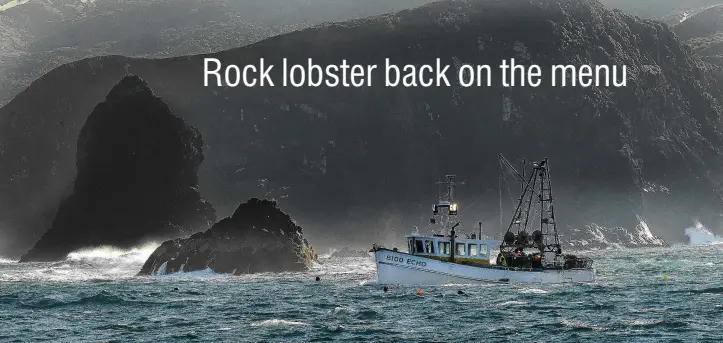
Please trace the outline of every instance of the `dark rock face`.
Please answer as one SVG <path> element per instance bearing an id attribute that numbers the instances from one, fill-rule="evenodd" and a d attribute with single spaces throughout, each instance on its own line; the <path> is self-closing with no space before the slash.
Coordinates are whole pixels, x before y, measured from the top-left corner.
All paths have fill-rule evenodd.
<path id="1" fill-rule="evenodd" d="M 475 205 L 461 214 L 463 224 L 482 221 L 487 234 L 494 235 L 500 224 L 497 191 L 475 202 L 485 191 L 497 189 L 499 177 L 497 154 L 504 153 L 510 161 L 550 157 L 560 230 L 581 229 L 592 223 L 631 230 L 644 218 L 654 233 L 669 241 L 686 240 L 683 231 L 697 217 L 708 227 L 718 227 L 721 204 L 721 89 L 719 69 L 702 61 L 664 24 L 605 9 L 593 0 L 499 0 L 440 1 L 414 10 L 338 24 L 330 24 L 269 39 L 250 46 L 204 56 L 156 60 L 103 57 L 81 61 L 53 70 L 0 110 L 0 210 L 29 236 L 34 227 L 24 224 L 42 210 L 40 201 L 61 194 L 72 180 L 74 142 L 78 126 L 106 89 L 128 70 L 147 79 L 174 111 L 203 132 L 208 149 L 199 174 L 201 187 L 220 212 L 229 212 L 250 196 L 279 198 L 285 210 L 310 229 L 305 234 L 319 245 L 342 241 L 375 242 L 380 234 L 395 231 L 398 238 L 428 223 L 428 200 L 437 198 L 435 183 L 447 173 L 455 173 L 464 184 L 456 190 L 461 204 Z M 321 65 L 342 63 L 383 65 L 386 57 L 399 64 L 430 64 L 437 58 L 456 67 L 463 63 L 495 65 L 512 57 L 523 64 L 593 64 L 628 65 L 628 86 L 624 88 L 589 87 L 499 87 L 385 88 L 382 81 L 369 88 L 203 87 L 203 57 L 215 57 L 228 64 L 258 64 L 259 57 L 279 67 L 282 57 L 294 64 L 306 64 L 309 57 Z M 509 222 L 513 206 L 504 188 L 503 228 Z M 384 80 L 383 69 L 373 80 Z M 272 77 L 279 80 L 280 66 Z"/>
<path id="2" fill-rule="evenodd" d="M 294 223 L 289 216 L 279 209 L 276 202 L 253 198 L 239 206 L 232 216 L 220 221 L 207 231 L 195 234 L 188 238 L 180 238 L 164 242 L 147 260 L 139 273 L 146 275 L 196 271 L 210 269 L 217 273 L 249 274 L 263 272 L 306 271 L 317 257 L 303 236 L 302 228 Z"/>
<path id="3" fill-rule="evenodd" d="M 197 171 L 204 158 L 202 152 L 203 142 L 201 134 L 172 113 L 166 104 L 152 92 L 145 81 L 135 76 L 124 77 L 109 93 L 105 102 L 99 104 L 87 119 L 78 139 L 77 163 L 78 173 L 72 194 L 62 202 L 52 226 L 29 252 L 20 261 L 35 261 L 58 260 L 77 248 L 104 245 L 130 247 L 147 239 L 168 237 L 205 228 L 215 220 L 215 211 L 209 203 L 201 199 L 197 189 Z"/>

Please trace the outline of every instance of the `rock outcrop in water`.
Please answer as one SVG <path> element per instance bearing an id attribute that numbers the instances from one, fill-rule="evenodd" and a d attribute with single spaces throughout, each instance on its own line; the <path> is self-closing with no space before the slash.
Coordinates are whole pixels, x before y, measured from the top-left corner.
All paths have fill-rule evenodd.
<path id="1" fill-rule="evenodd" d="M 386 232 L 408 233 L 429 210 L 418 205 L 436 197 L 435 182 L 449 172 L 465 183 L 456 191 L 460 203 L 477 206 L 461 214 L 463 223 L 483 222 L 491 235 L 500 223 L 495 210 L 482 213 L 476 209 L 499 208 L 499 198 L 491 194 L 475 202 L 489 188 L 497 189 L 499 174 L 497 155 L 502 152 L 512 161 L 551 158 L 556 209 L 562 231 L 592 224 L 633 230 L 642 214 L 652 231 L 669 241 L 686 240 L 682 231 L 694 216 L 713 228 L 721 218 L 722 132 L 721 77 L 690 51 L 666 25 L 604 9 L 598 2 L 585 0 L 437 1 L 417 9 L 337 24 L 329 24 L 272 38 L 249 46 L 203 56 L 154 60 L 100 57 L 65 65 L 44 76 L 0 111 L 0 210 L 23 230 L 12 237 L 33 233 L 33 227 L 21 225 L 35 217 L 41 199 L 57 196 L 72 180 L 74 142 L 78 127 L 99 97 L 98 89 L 105 89 L 128 71 L 144 77 L 177 113 L 204 133 L 207 160 L 199 171 L 201 187 L 219 211 L 230 211 L 251 196 L 281 198 L 286 212 L 320 230 L 305 235 L 335 243 L 341 240 L 371 243 L 377 238 L 368 233 L 381 216 L 397 218 Z M 459 87 L 384 88 L 384 58 L 399 64 L 434 64 L 437 57 L 450 66 L 450 78 L 464 63 L 496 65 L 513 56 L 519 64 L 554 65 L 627 65 L 628 87 Z M 279 86 L 281 58 L 303 65 L 311 58 L 318 64 L 378 64 L 374 87 L 298 88 Z M 260 58 L 278 66 L 271 74 L 278 86 L 247 88 L 203 87 L 203 57 L 216 57 L 226 64 L 258 64 Z M 502 222 L 508 222 L 513 210 L 506 206 Z"/>
<path id="2" fill-rule="evenodd" d="M 587 225 L 584 229 L 575 229 L 569 230 L 569 233 L 561 238 L 564 247 L 576 249 L 584 249 L 630 248 L 645 247 L 658 247 L 668 245 L 665 241 L 653 234 L 647 224 L 640 218 L 640 222 L 634 229 L 630 230 L 619 227 L 609 228 L 594 224 Z"/>
<path id="3" fill-rule="evenodd" d="M 221 220 L 207 231 L 195 234 L 188 238 L 182 238 L 166 241 L 154 251 L 141 269 L 140 274 L 160 274 L 196 271 L 210 269 L 217 273 L 246 274 L 264 272 L 302 271 L 308 269 L 317 257 L 313 250 L 303 236 L 302 228 L 294 223 L 290 217 L 279 209 L 276 202 L 253 198 L 239 206 L 232 216 Z"/>
<path id="4" fill-rule="evenodd" d="M 166 104 L 152 92 L 145 81 L 136 76 L 124 77 L 110 92 L 105 101 L 97 106 L 88 118 L 78 138 L 77 161 L 78 172 L 72 194 L 62 202 L 51 227 L 20 261 L 42 261 L 63 259 L 69 252 L 80 248 L 107 245 L 125 248 L 141 243 L 145 240 L 172 237 L 206 228 L 215 220 L 215 212 L 211 205 L 199 197 L 197 171 L 204 158 L 202 152 L 203 142 L 201 134 L 172 113 Z"/>

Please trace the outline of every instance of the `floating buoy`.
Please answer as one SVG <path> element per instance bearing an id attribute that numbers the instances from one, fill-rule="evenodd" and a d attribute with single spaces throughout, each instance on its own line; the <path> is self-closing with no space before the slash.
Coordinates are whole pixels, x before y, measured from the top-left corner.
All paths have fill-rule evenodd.
<path id="1" fill-rule="evenodd" d="M 317 281 L 317 282 L 321 280 L 320 276 L 316 276 L 315 280 Z"/>
<path id="2" fill-rule="evenodd" d="M 423 295 L 423 293 L 424 293 L 422 289 L 418 289 L 416 293 L 418 295 Z"/>
<path id="3" fill-rule="evenodd" d="M 669 278 L 669 276 L 668 275 L 664 275 L 663 279 L 664 277 L 664 280 L 668 280 Z"/>

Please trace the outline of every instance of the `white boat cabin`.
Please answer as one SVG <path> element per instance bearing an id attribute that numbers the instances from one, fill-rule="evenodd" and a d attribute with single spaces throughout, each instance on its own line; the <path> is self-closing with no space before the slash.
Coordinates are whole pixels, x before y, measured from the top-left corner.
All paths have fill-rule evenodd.
<path id="1" fill-rule="evenodd" d="M 454 241 L 454 247 L 452 247 L 451 237 L 439 235 L 430 236 L 420 235 L 409 235 L 407 238 L 409 254 L 450 262 L 452 258 L 452 249 L 454 249 L 454 262 L 466 264 L 489 264 L 491 251 L 492 247 L 501 245 L 499 241 L 489 240 L 482 240 L 471 238 L 462 238 L 456 237 Z"/>

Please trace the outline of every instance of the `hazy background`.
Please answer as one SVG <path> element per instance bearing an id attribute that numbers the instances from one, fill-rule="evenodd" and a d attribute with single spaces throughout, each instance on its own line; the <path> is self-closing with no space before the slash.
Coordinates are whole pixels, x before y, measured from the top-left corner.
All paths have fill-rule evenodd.
<path id="1" fill-rule="evenodd" d="M 332 22 L 364 17 L 416 7 L 433 1 L 427 0 L 153 0 L 33 0 L 13 1 L 1 0 L 5 5 L 0 12 L 0 31 L 3 35 L 0 41 L 0 105 L 6 103 L 34 80 L 50 70 L 67 62 L 100 55 L 119 55 L 139 57 L 165 57 L 214 52 L 242 46 L 273 36 L 326 22 Z M 601 0 L 609 8 L 619 8 L 629 13 L 644 17 L 660 19 L 672 25 L 708 6 L 721 3 L 717 0 Z"/>

